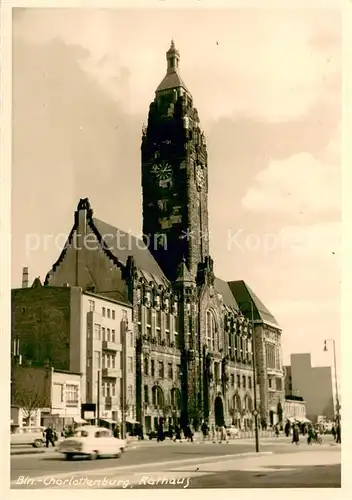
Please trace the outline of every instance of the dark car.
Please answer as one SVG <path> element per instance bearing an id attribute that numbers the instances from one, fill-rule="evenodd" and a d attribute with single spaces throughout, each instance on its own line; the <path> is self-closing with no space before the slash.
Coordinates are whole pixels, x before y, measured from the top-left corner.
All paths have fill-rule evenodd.
<path id="1" fill-rule="evenodd" d="M 149 432 L 148 431 L 147 436 L 148 436 L 150 440 L 155 439 L 157 439 L 158 435 L 158 432 L 155 430 L 153 430 Z M 172 435 L 170 431 L 164 431 L 164 437 L 167 438 L 172 439 Z"/>

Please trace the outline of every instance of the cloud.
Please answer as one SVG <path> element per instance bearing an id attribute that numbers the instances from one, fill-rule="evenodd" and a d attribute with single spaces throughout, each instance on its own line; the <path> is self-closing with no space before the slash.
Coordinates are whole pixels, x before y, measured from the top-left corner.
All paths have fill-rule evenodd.
<path id="1" fill-rule="evenodd" d="M 317 102 L 322 100 L 329 105 L 334 105 L 339 96 L 330 90 L 339 88 L 341 67 L 340 56 L 340 19 L 338 10 L 280 9 L 235 9 L 159 10 L 157 14 L 154 10 L 108 10 L 36 9 L 21 15 L 15 30 L 16 34 L 31 42 L 44 43 L 60 36 L 67 44 L 78 44 L 88 49 L 91 55 L 84 63 L 84 69 L 94 77 L 108 94 L 115 99 L 119 98 L 121 90 L 116 84 L 116 79 L 120 77 L 118 68 L 124 66 L 129 68 L 128 88 L 131 96 L 128 102 L 133 112 L 143 113 L 165 71 L 165 54 L 172 34 L 181 53 L 181 71 L 185 81 L 195 97 L 202 116 L 217 118 L 223 115 L 245 115 L 272 122 L 288 120 L 302 116 Z M 209 100 L 209 89 L 214 89 Z"/>
<path id="2" fill-rule="evenodd" d="M 335 211 L 339 211 L 341 207 L 341 183 L 340 170 L 335 166 L 323 164 L 309 154 L 303 153 L 291 157 L 284 161 L 272 161 L 269 166 L 257 174 L 254 180 L 254 186 L 250 188 L 242 200 L 243 206 L 248 210 L 259 212 L 277 212 L 293 214 L 321 213 Z"/>

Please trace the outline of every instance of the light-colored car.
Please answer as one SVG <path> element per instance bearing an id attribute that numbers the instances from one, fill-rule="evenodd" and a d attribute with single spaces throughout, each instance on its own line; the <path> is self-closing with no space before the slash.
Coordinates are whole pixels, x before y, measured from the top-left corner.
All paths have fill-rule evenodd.
<path id="1" fill-rule="evenodd" d="M 227 434 L 230 439 L 238 438 L 240 433 L 239 430 L 236 426 L 232 425 L 230 425 L 227 429 Z"/>
<path id="2" fill-rule="evenodd" d="M 56 450 L 60 453 L 64 454 L 67 460 L 71 460 L 75 456 L 86 456 L 92 460 L 104 456 L 112 456 L 119 458 L 126 447 L 126 443 L 125 440 L 115 438 L 111 430 L 106 428 L 95 426 L 85 425 L 85 426 L 77 428 L 74 432 L 73 436 L 67 438 L 57 445 Z"/>
<path id="3" fill-rule="evenodd" d="M 44 433 L 45 427 L 37 427 L 29 426 L 27 427 L 19 427 L 12 429 L 10 441 L 11 445 L 31 445 L 38 448 L 43 446 L 45 442 L 45 438 Z"/>

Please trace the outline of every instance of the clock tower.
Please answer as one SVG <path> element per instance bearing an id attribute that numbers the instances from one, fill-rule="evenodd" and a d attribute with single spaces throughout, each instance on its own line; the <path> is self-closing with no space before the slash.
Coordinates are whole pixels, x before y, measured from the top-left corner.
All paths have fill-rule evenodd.
<path id="1" fill-rule="evenodd" d="M 166 75 L 156 90 L 154 101 L 150 105 L 147 127 L 143 129 L 141 152 L 142 160 L 143 226 L 143 233 L 149 249 L 170 281 L 176 280 L 178 265 L 184 260 L 192 276 L 196 277 L 198 264 L 204 262 L 209 253 L 208 210 L 207 204 L 208 182 L 207 156 L 205 138 L 201 129 L 197 110 L 193 105 L 193 98 L 179 74 L 179 54 L 172 40 L 170 48 L 166 53 L 167 65 Z"/>

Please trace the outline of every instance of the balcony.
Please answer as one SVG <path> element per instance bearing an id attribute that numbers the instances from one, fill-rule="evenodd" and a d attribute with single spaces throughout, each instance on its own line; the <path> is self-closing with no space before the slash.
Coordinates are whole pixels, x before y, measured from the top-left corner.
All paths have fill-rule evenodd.
<path id="1" fill-rule="evenodd" d="M 103 340 L 102 343 L 102 348 L 103 350 L 116 351 L 114 352 L 121 350 L 119 347 L 120 347 L 117 343 L 105 340 Z"/>
<path id="2" fill-rule="evenodd" d="M 114 368 L 103 368 L 102 371 L 102 377 L 105 378 L 121 378 L 122 374 L 122 371 L 118 369 Z"/>

